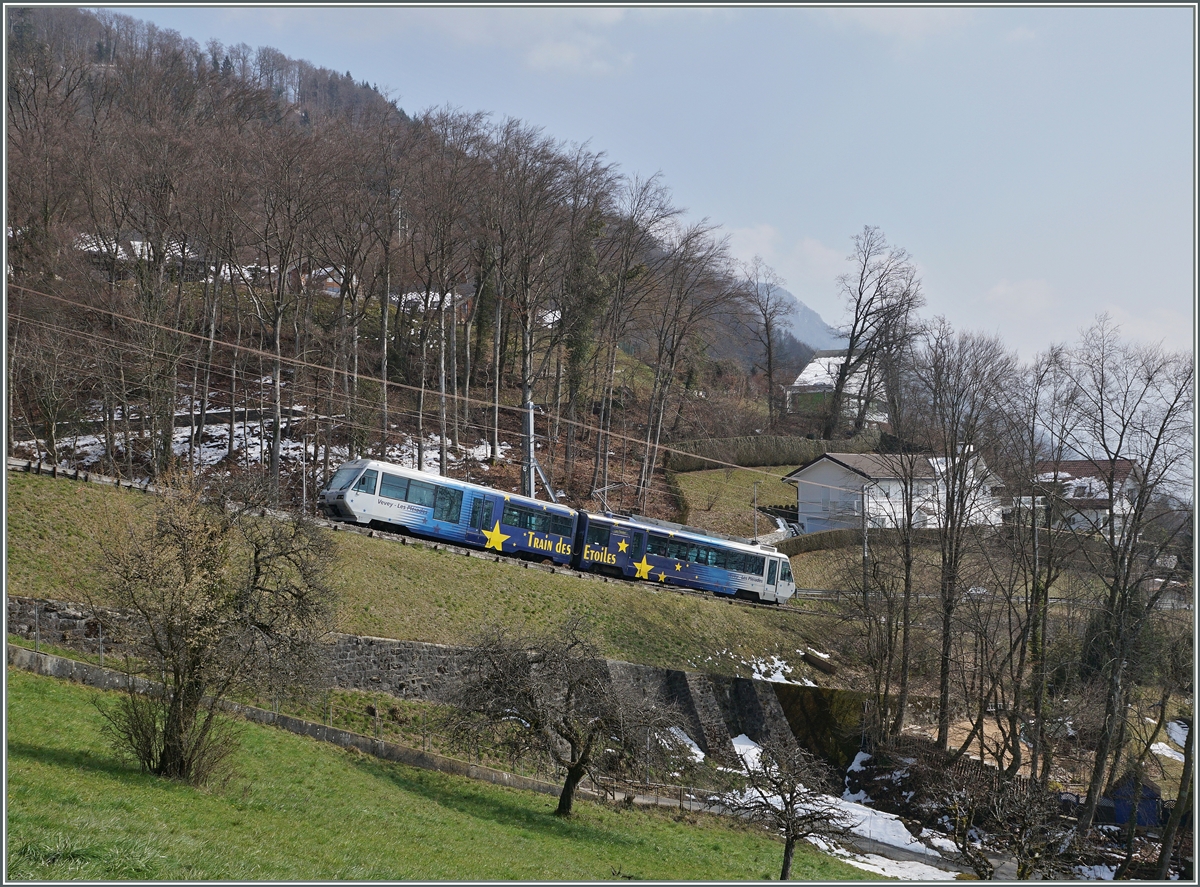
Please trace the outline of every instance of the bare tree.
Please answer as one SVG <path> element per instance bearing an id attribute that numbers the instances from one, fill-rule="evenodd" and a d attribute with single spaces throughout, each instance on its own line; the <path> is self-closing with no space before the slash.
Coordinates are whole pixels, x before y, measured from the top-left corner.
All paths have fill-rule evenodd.
<path id="1" fill-rule="evenodd" d="M 637 176 L 624 180 L 615 197 L 614 217 L 607 227 L 599 249 L 600 266 L 612 282 L 612 290 L 600 332 L 603 369 L 598 374 L 601 380 L 599 426 L 597 430 L 595 456 L 591 487 L 592 491 L 609 486 L 609 456 L 616 368 L 620 342 L 636 316 L 642 300 L 651 291 L 656 269 L 666 260 L 666 253 L 658 248 L 656 239 L 680 211 L 670 203 L 669 195 L 658 173 L 645 180 Z"/>
<path id="2" fill-rule="evenodd" d="M 159 685 L 139 694 L 131 680 L 127 694 L 104 711 L 110 738 L 119 749 L 132 755 L 144 769 L 161 776 L 199 783 L 209 777 L 231 748 L 217 722 L 218 703 L 236 690 L 279 689 L 318 674 L 321 660 L 318 643 L 334 626 L 336 596 L 329 579 L 333 550 L 330 538 L 302 517 L 265 517 L 262 507 L 270 498 L 264 486 L 207 490 L 191 476 L 167 478 L 165 495 L 155 504 L 150 521 L 122 502 L 110 522 L 113 531 L 100 541 L 108 601 L 132 615 L 131 635 L 136 639 L 129 670 Z"/>
<path id="3" fill-rule="evenodd" d="M 681 359 L 707 322 L 721 309 L 727 307 L 733 299 L 733 281 L 728 275 L 727 238 L 717 238 L 716 227 L 706 220 L 673 230 L 664 240 L 668 258 L 659 272 L 656 291 L 643 305 L 643 322 L 646 326 L 654 369 L 646 426 L 645 453 L 638 480 L 638 490 L 642 509 L 646 507 L 657 459 L 667 404 Z"/>
<path id="4" fill-rule="evenodd" d="M 947 747 L 951 713 L 951 672 L 955 634 L 954 613 L 960 601 L 962 571 L 969 544 L 976 528 L 999 522 L 999 514 L 989 511 L 996 504 L 989 494 L 996 483 L 981 457 L 981 448 L 990 440 L 1002 414 L 1002 399 L 1012 384 L 1016 358 L 1005 351 L 999 338 L 956 332 L 941 318 L 932 327 L 914 362 L 914 375 L 926 417 L 922 433 L 935 465 L 936 493 L 932 505 L 938 534 L 940 569 L 938 594 L 941 612 L 941 651 L 939 663 L 939 705 L 937 742 L 943 749 Z"/>
<path id="5" fill-rule="evenodd" d="M 1127 668 L 1140 636 L 1172 576 L 1164 576 L 1160 558 L 1170 553 L 1184 522 L 1169 522 L 1170 510 L 1155 507 L 1170 493 L 1189 487 L 1192 481 L 1193 403 L 1194 366 L 1189 354 L 1168 352 L 1159 347 L 1123 343 L 1107 317 L 1101 316 L 1066 355 L 1066 370 L 1073 392 L 1073 414 L 1065 442 L 1075 457 L 1091 461 L 1101 481 L 1101 508 L 1072 523 L 1078 536 L 1087 536 L 1080 550 L 1088 572 L 1103 586 L 1099 632 L 1101 672 L 1106 687 L 1104 717 L 1086 798 L 1078 819 L 1080 835 L 1090 826 L 1103 787 L 1126 693 Z M 1135 467 L 1132 479 L 1127 469 L 1130 463 Z"/>
<path id="6" fill-rule="evenodd" d="M 577 417 L 588 364 L 597 356 L 597 332 L 614 289 L 613 277 L 601 270 L 598 249 L 606 218 L 611 216 L 611 204 L 615 187 L 615 174 L 603 155 L 588 151 L 585 146 L 577 146 L 565 163 L 565 221 L 562 245 L 562 292 L 559 298 L 560 320 L 565 364 L 556 378 L 566 375 L 566 442 L 564 460 L 568 474 L 573 468 L 577 430 Z M 555 396 L 555 427 L 561 415 L 560 396 Z M 557 432 L 551 435 L 552 441 L 558 438 Z"/>
<path id="7" fill-rule="evenodd" d="M 753 322 L 750 326 L 751 333 L 761 348 L 763 361 L 762 368 L 766 375 L 767 389 L 768 423 L 773 426 L 775 422 L 777 402 L 775 384 L 776 356 L 781 325 L 795 303 L 783 291 L 784 281 L 760 256 L 755 256 L 751 262 L 742 264 L 743 289 L 741 295 L 743 303 Z"/>
<path id="8" fill-rule="evenodd" d="M 1058 794 L 1034 781 L 1015 778 L 1002 778 L 988 796 L 986 811 L 989 822 L 993 825 L 996 844 L 1011 855 L 1016 863 L 1016 875 L 1019 880 L 1069 875 L 1069 864 L 1058 854 L 1070 828 L 1060 815 Z"/>
<path id="9" fill-rule="evenodd" d="M 286 319 L 296 311 L 301 292 L 289 283 L 288 270 L 305 254 L 304 241 L 317 210 L 326 199 L 328 165 L 319 161 L 317 134 L 281 125 L 256 134 L 250 158 L 252 188 L 247 213 L 238 215 L 239 230 L 248 246 L 257 254 L 257 262 L 239 265 L 240 282 L 249 296 L 256 319 L 271 352 L 272 430 L 268 472 L 273 488 L 278 496 L 282 434 L 282 348 Z"/>
<path id="10" fill-rule="evenodd" d="M 36 442 L 42 441 L 50 462 L 59 462 L 63 425 L 79 415 L 86 381 L 79 355 L 79 345 L 61 330 L 47 324 L 26 322 L 13 325 L 9 354 L 10 390 L 15 400 L 20 403 Z M 31 423 L 40 419 L 41 435 Z"/>
<path id="11" fill-rule="evenodd" d="M 80 208 L 78 171 L 85 165 L 81 158 L 91 152 L 79 116 L 91 98 L 88 87 L 88 61 L 78 49 L 53 46 L 44 40 L 32 20 L 38 13 L 30 9 L 5 10 L 10 33 L 6 45 L 6 193 L 8 236 L 7 261 L 16 280 L 51 281 L 57 267 L 71 246 L 64 226 L 76 221 Z"/>
<path id="12" fill-rule="evenodd" d="M 838 279 L 848 318 L 842 333 L 846 343 L 846 356 L 839 365 L 833 389 L 827 401 L 822 437 L 831 440 L 844 425 L 843 413 L 848 386 L 853 375 L 864 373 L 871 381 L 882 348 L 899 348 L 902 336 L 908 332 L 910 315 L 924 304 L 920 281 L 910 257 L 906 250 L 888 245 L 884 234 L 876 227 L 866 226 L 854 239 L 854 252 L 848 258 L 855 268 Z M 850 435 L 861 431 L 867 407 L 870 384 L 866 384 L 861 396 Z"/>
<path id="13" fill-rule="evenodd" d="M 795 742 L 794 737 L 770 735 L 764 738 L 757 759 L 742 755 L 745 778 L 744 785 L 733 791 L 727 791 L 714 800 L 719 807 L 733 814 L 767 825 L 783 836 L 785 844 L 780 880 L 789 880 L 796 843 L 808 837 L 835 838 L 847 836 L 858 823 L 830 794 L 835 790 L 829 766 Z"/>
<path id="14" fill-rule="evenodd" d="M 678 723 L 673 709 L 646 704 L 640 697 L 620 690 L 614 684 L 606 662 L 586 632 L 582 618 L 572 617 L 559 627 L 543 633 L 523 633 L 496 626 L 485 628 L 470 648 L 455 703 L 460 715 L 455 732 L 470 737 L 485 735 L 509 749 L 514 756 L 530 752 L 547 755 L 567 772 L 555 813 L 563 817 L 571 814 L 576 788 L 587 773 L 614 771 L 641 757 L 642 749 L 675 750 L 680 742 L 671 728 Z"/>

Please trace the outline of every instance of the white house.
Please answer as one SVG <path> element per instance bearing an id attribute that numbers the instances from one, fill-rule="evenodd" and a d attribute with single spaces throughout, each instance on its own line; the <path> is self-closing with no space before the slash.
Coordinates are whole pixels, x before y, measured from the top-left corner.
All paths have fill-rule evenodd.
<path id="1" fill-rule="evenodd" d="M 936 528 L 942 525 L 945 492 L 943 460 L 927 455 L 905 456 L 866 454 L 828 453 L 783 477 L 784 482 L 797 484 L 798 521 L 801 533 L 861 527 L 864 506 L 870 527 L 895 527 L 903 522 L 903 477 L 911 476 L 914 508 L 913 525 L 918 528 Z M 976 457 L 969 466 L 968 524 L 1000 526 L 1002 518 L 1001 505 L 996 495 L 998 484 L 980 458 Z"/>
<path id="2" fill-rule="evenodd" d="M 792 384 L 785 387 L 785 413 L 813 412 L 834 391 L 838 373 L 847 356 L 846 349 L 817 351 Z M 843 394 L 842 413 L 845 418 L 855 418 L 864 398 L 869 398 L 865 415 L 867 426 L 879 426 L 889 422 L 882 385 L 878 379 L 871 380 L 866 369 L 861 367 L 848 377 Z"/>
<path id="3" fill-rule="evenodd" d="M 1056 526 L 1081 532 L 1101 532 L 1105 530 L 1111 517 L 1118 535 L 1123 532 L 1124 524 L 1141 480 L 1141 473 L 1136 463 L 1127 459 L 1076 459 L 1041 461 L 1035 466 L 1037 486 L 1042 495 L 1049 496 L 1053 500 Z M 1110 500 L 1109 485 L 1111 480 L 1113 496 Z"/>

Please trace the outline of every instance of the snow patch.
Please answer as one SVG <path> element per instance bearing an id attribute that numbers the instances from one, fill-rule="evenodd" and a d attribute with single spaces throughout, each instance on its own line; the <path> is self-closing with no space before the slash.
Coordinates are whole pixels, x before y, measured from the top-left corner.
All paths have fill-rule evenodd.
<path id="1" fill-rule="evenodd" d="M 705 755 L 695 742 L 680 727 L 671 727 L 669 731 L 679 741 L 688 747 L 690 756 L 694 762 L 699 763 L 705 759 Z"/>
<path id="2" fill-rule="evenodd" d="M 761 747 L 747 736 L 743 733 L 732 739 L 735 752 L 748 768 L 753 769 L 758 767 L 761 751 Z"/>
<path id="3" fill-rule="evenodd" d="M 1115 867 L 1099 864 L 1100 865 L 1082 866 L 1077 866 L 1073 869 L 1080 879 L 1093 880 L 1113 880 L 1115 873 Z"/>
<path id="4" fill-rule="evenodd" d="M 1157 742 L 1151 745 L 1151 751 L 1161 757 L 1166 757 L 1180 762 L 1184 762 L 1184 755 L 1180 752 L 1175 750 L 1165 743 L 1161 742 Z"/>
<path id="5" fill-rule="evenodd" d="M 945 882 L 953 879 L 958 871 L 946 871 L 921 862 L 892 860 L 873 854 L 842 856 L 842 861 L 864 870 L 903 880 Z"/>
<path id="6" fill-rule="evenodd" d="M 1186 722 L 1175 720 L 1168 723 L 1166 727 L 1170 741 L 1180 747 L 1184 747 L 1186 743 L 1188 732 L 1188 727 Z"/>
<path id="7" fill-rule="evenodd" d="M 857 754 L 852 763 L 848 766 L 847 771 L 850 772 L 861 772 L 864 770 L 863 763 L 871 759 L 871 755 L 870 754 L 860 750 Z"/>

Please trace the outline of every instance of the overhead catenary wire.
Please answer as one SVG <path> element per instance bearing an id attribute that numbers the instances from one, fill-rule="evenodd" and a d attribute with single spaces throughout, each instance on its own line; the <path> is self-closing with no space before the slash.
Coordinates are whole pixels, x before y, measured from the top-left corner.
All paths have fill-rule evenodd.
<path id="1" fill-rule="evenodd" d="M 13 284 L 10 288 L 51 300 L 76 309 L 81 309 L 191 340 L 206 346 L 209 342 L 209 335 L 152 321 L 105 307 Z M 255 346 L 214 339 L 213 345 L 232 353 L 235 360 L 240 356 L 251 356 L 297 369 L 336 374 L 347 374 L 353 371 L 305 359 L 275 353 Z M 779 479 L 780 475 L 754 467 L 746 467 L 722 460 L 676 449 L 665 444 L 658 444 L 659 452 L 683 455 L 713 463 L 714 469 L 727 468 L 753 472 L 769 479 Z M 56 326 L 35 318 L 17 314 L 18 320 L 106 344 L 120 345 L 119 340 L 65 325 Z M 389 389 L 416 394 L 422 392 L 420 386 L 385 379 L 359 371 L 357 377 Z M 491 402 L 447 391 L 445 396 L 447 400 L 485 410 L 493 409 L 495 405 Z M 603 431 L 609 440 L 641 448 L 647 446 L 644 438 L 623 434 L 611 428 Z M 560 416 L 560 424 L 574 427 L 588 433 L 598 434 L 602 431 L 597 425 Z M 342 423 L 343 427 L 373 433 L 380 431 L 376 424 L 356 423 L 347 416 Z M 648 483 L 651 490 L 664 494 L 673 492 L 669 486 L 651 478 Z M 519 406 L 500 404 L 499 408 L 511 414 L 521 414 L 525 411 Z M 158 356 L 170 356 L 182 362 L 190 359 L 182 354 L 158 352 Z M 355 404 L 374 405 L 377 401 L 360 397 Z M 820 484 L 834 490 L 851 490 L 842 486 Z M 417 416 L 416 411 L 402 411 L 400 415 Z M 425 388 L 426 396 L 432 389 Z M 202 358 L 196 357 L 197 366 Z"/>
<path id="2" fill-rule="evenodd" d="M 196 352 L 177 352 L 140 345 L 138 351 L 151 357 L 174 360 L 184 369 L 205 368 L 211 377 L 228 382 L 231 377 L 230 370 L 218 363 L 210 364 Z M 45 319 L 17 314 L 16 318 L 24 324 L 102 345 L 124 345 L 119 340 L 95 331 L 51 322 Z M 355 422 L 349 415 L 315 413 L 303 418 L 292 416 L 295 421 L 327 421 L 336 417 L 340 427 L 374 434 L 379 432 L 378 425 Z M 274 361 L 274 353 L 249 345 L 242 345 L 216 340 L 214 345 L 233 352 L 235 361 L 239 355 Z M 99 309 L 117 318 L 152 326 L 159 330 L 206 341 L 206 336 L 154 323 L 106 309 Z M 326 373 L 347 373 L 345 369 L 336 369 L 325 364 L 283 356 L 280 363 Z M 352 411 L 355 407 L 376 405 L 378 400 L 339 392 L 339 397 Z M 242 374 L 243 391 L 257 390 L 260 396 L 267 385 L 268 376 L 250 377 Z M 755 467 L 745 467 L 709 458 L 726 469 L 737 469 L 763 475 L 767 479 L 780 480 L 780 475 Z M 418 417 L 418 410 L 389 406 L 389 415 L 397 419 Z M 613 431 L 609 437 L 640 448 L 645 446 L 645 440 Z M 655 478 L 651 478 L 649 484 L 651 491 L 666 495 L 672 494 L 674 489 Z M 574 422 L 564 417 L 559 420 L 564 424 L 572 424 L 588 432 L 597 433 L 597 427 L 585 422 Z M 390 381 L 388 386 L 411 392 L 418 392 L 420 387 Z M 465 398 L 459 394 L 456 399 L 490 409 L 491 402 Z M 325 390 L 308 389 L 315 400 L 328 395 Z M 854 492 L 851 488 L 825 484 L 816 484 L 830 489 Z M 724 480 L 723 486 L 742 491 L 743 485 Z M 61 302 L 87 308 L 88 306 L 63 298 L 51 296 Z M 523 412 L 520 408 L 502 404 L 501 409 L 518 413 Z M 684 452 L 662 444 L 659 449 L 669 452 Z M 360 373 L 360 378 L 377 382 L 378 378 Z M 197 392 L 191 390 L 185 399 L 200 397 Z M 486 427 L 479 423 L 471 423 L 480 429 Z M 447 393 L 448 398 L 455 399 L 454 395 Z"/>

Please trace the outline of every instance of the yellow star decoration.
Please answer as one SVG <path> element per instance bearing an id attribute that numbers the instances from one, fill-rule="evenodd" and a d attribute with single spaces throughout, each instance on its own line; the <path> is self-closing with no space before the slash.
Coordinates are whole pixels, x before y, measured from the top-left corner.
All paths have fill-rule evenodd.
<path id="1" fill-rule="evenodd" d="M 636 562 L 633 564 L 637 571 L 635 579 L 649 579 L 651 567 L 645 555 L 644 554 L 641 562 Z"/>
<path id="2" fill-rule="evenodd" d="M 682 566 L 679 562 L 675 564 L 675 569 L 677 572 L 681 570 Z"/>
<path id="3" fill-rule="evenodd" d="M 500 523 L 497 519 L 493 531 L 483 531 L 483 535 L 488 539 L 485 549 L 489 548 L 503 552 L 503 542 L 511 537 L 503 534 L 500 529 Z"/>
<path id="4" fill-rule="evenodd" d="M 618 540 L 618 544 L 619 552 L 623 553 L 627 551 L 628 545 L 627 541 L 623 540 Z"/>
<path id="5" fill-rule="evenodd" d="M 660 582 L 665 582 L 665 577 L 666 579 L 665 573 L 660 571 L 659 576 L 658 578 Z"/>

